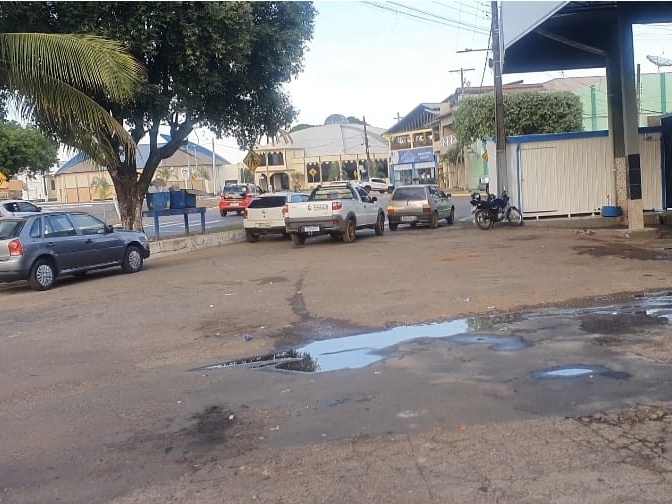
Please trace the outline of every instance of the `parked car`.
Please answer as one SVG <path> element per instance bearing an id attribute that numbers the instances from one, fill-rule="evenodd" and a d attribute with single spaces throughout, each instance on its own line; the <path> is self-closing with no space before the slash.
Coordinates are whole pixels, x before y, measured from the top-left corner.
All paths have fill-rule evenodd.
<path id="1" fill-rule="evenodd" d="M 58 276 L 69 274 L 80 276 L 91 270 L 120 266 L 125 273 L 135 273 L 142 269 L 144 260 L 150 256 L 149 243 L 145 234 L 141 232 L 117 229 L 84 212 L 52 212 L 21 217 L 11 217 L 0 220 L 0 283 L 25 279 L 34 290 L 46 290 L 52 287 Z"/>
<path id="2" fill-rule="evenodd" d="M 28 201 L 22 200 L 0 200 L 0 218 L 30 215 L 41 212 L 42 208 Z"/>
<path id="3" fill-rule="evenodd" d="M 228 212 L 235 211 L 237 215 L 241 215 L 243 211 L 253 199 L 263 193 L 262 189 L 257 185 L 244 183 L 246 184 L 240 184 L 228 185 L 223 188 L 220 198 L 219 207 L 221 217 L 226 216 Z"/>
<path id="4" fill-rule="evenodd" d="M 283 213 L 283 209 L 285 204 L 306 201 L 310 198 L 308 194 L 292 192 L 279 192 L 275 193 L 266 193 L 252 200 L 243 213 L 243 224 L 248 242 L 257 242 L 262 234 L 286 234 L 285 223 Z"/>
<path id="5" fill-rule="evenodd" d="M 444 219 L 449 225 L 454 223 L 454 206 L 451 199 L 451 195 L 443 192 L 437 185 L 427 184 L 420 185 L 409 185 L 399 186 L 395 188 L 387 208 L 387 213 L 390 230 L 395 231 L 399 224 L 409 224 L 414 227 L 417 223 L 426 223 L 432 228 L 438 227 L 438 221 Z"/>
<path id="6" fill-rule="evenodd" d="M 371 179 L 360 182 L 367 192 L 376 191 L 382 194 L 388 192 L 392 192 L 395 187 L 387 183 L 384 179 L 380 178 L 371 178 Z"/>
<path id="7" fill-rule="evenodd" d="M 347 182 L 327 182 L 315 188 L 307 201 L 287 204 L 284 209 L 286 231 L 292 238 L 294 245 L 298 246 L 304 244 L 307 237 L 328 234 L 333 238 L 340 238 L 345 242 L 355 242 L 356 229 L 371 228 L 375 230 L 376 235 L 383 235 L 385 216 L 383 209 L 377 204 L 377 198 L 371 196 L 360 186 Z"/>

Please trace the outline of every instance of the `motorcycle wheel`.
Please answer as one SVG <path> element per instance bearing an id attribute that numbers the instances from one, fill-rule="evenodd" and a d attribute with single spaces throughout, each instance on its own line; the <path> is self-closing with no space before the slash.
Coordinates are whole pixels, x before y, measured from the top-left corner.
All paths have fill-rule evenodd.
<path id="1" fill-rule="evenodd" d="M 474 218 L 475 222 L 480 229 L 485 230 L 489 230 L 493 227 L 494 223 L 488 211 L 479 210 L 475 212 Z"/>
<path id="2" fill-rule="evenodd" d="M 522 226 L 524 221 L 523 222 L 523 217 L 521 212 L 515 207 L 511 207 L 507 212 L 507 217 L 508 222 L 515 226 Z"/>

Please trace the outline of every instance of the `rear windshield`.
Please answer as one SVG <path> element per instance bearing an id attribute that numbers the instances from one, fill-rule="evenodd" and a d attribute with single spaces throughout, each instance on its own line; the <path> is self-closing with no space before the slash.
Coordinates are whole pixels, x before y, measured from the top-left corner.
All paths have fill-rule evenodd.
<path id="1" fill-rule="evenodd" d="M 248 208 L 270 208 L 283 207 L 286 202 L 285 196 L 268 196 L 266 197 L 256 198 L 249 204 Z"/>
<path id="2" fill-rule="evenodd" d="M 313 194 L 312 199 L 316 201 L 329 201 L 333 200 L 354 199 L 353 193 L 349 188 L 345 187 L 336 187 L 334 188 L 324 187 L 319 189 Z"/>
<path id="3" fill-rule="evenodd" d="M 392 199 L 393 200 L 415 201 L 426 200 L 427 198 L 426 193 L 424 187 L 405 187 L 401 188 L 397 188 L 394 193 Z"/>
<path id="4" fill-rule="evenodd" d="M 0 220 L 0 239 L 8 239 L 16 237 L 20 232 L 23 226 L 24 221 L 14 220 Z"/>
<path id="5" fill-rule="evenodd" d="M 232 185 L 228 186 L 225 186 L 222 192 L 222 196 L 234 195 L 236 196 L 244 194 L 248 192 L 248 187 L 241 185 Z"/>

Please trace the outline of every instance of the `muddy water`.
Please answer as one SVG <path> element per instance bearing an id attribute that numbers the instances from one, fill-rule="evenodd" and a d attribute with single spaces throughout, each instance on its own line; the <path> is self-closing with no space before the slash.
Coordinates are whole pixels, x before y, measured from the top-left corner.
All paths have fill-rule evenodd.
<path id="1" fill-rule="evenodd" d="M 480 346 L 494 352 L 523 352 L 532 345 L 561 338 L 595 338 L 597 342 L 618 343 L 618 337 L 664 326 L 672 320 L 672 294 L 667 294 L 635 298 L 627 302 L 577 309 L 546 309 L 521 313 L 465 318 L 441 322 L 396 327 L 342 337 L 328 338 L 311 341 L 312 334 L 303 335 L 309 342 L 305 345 L 271 354 L 214 364 L 197 369 L 210 370 L 241 366 L 303 372 L 329 372 L 366 367 L 384 359 L 395 348 L 412 341 L 433 341 L 437 343 Z M 627 373 L 620 373 L 599 365 L 571 364 L 562 368 L 542 369 L 531 376 L 540 379 L 562 379 L 596 375 L 620 379 L 627 378 Z"/>

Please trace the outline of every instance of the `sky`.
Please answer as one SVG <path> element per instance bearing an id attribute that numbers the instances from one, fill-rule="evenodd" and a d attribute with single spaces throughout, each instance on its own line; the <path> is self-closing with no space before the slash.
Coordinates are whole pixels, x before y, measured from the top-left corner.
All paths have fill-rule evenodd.
<path id="1" fill-rule="evenodd" d="M 490 2 L 464 1 L 389 2 L 381 5 L 400 12 L 385 10 L 360 1 L 315 1 L 316 14 L 314 34 L 304 58 L 304 71 L 285 88 L 299 112 L 296 123 L 323 124 L 326 117 L 333 113 L 366 118 L 368 123 L 386 129 L 394 124 L 398 112 L 402 117 L 421 102 L 439 102 L 451 95 L 460 84 L 459 68 L 474 70 L 464 72 L 464 79 L 472 86 L 493 85 L 493 72 L 485 66 L 486 52 L 455 53 L 465 49 L 483 49 L 489 46 Z M 641 63 L 641 73 L 656 72 L 656 67 L 645 58 L 647 54 L 672 57 L 672 25 L 634 26 L 635 63 Z M 558 77 L 573 77 L 604 74 L 604 68 L 584 70 L 503 75 L 503 83 L 522 79 L 527 83 L 543 82 Z M 216 139 L 216 151 L 234 163 L 243 159 L 244 153 L 238 150 L 234 139 Z M 208 131 L 199 132 L 199 137 L 212 138 Z M 415 15 L 436 20 L 432 22 L 411 17 Z M 403 6 L 411 7 L 417 11 L 408 11 Z M 418 9 L 431 15 L 421 14 Z"/>

